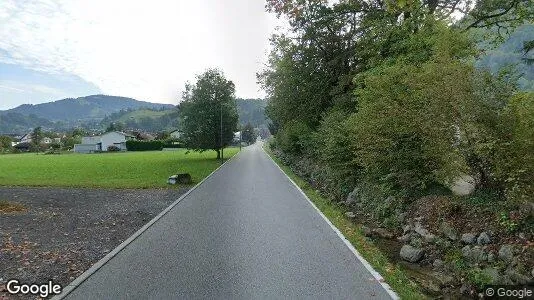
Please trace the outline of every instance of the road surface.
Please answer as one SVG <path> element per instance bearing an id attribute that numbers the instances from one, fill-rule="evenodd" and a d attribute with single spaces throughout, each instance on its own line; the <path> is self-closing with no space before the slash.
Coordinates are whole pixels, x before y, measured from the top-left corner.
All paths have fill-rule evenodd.
<path id="1" fill-rule="evenodd" d="M 183 199 L 167 213 L 67 295 L 66 299 L 234 299 L 269 298 L 391 299 L 386 291 L 302 194 L 268 156 L 258 143 L 244 149 L 240 154 L 223 166 Z"/>

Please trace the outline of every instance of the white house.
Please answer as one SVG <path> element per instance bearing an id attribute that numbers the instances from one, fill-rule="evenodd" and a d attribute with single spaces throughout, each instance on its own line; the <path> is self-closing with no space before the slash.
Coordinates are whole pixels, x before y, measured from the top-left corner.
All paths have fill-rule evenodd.
<path id="1" fill-rule="evenodd" d="M 174 139 L 179 139 L 181 136 L 182 135 L 180 131 L 179 130 L 175 130 L 170 132 L 170 137 Z"/>
<path id="2" fill-rule="evenodd" d="M 100 136 L 94 136 L 82 137 L 82 144 L 76 144 L 74 147 L 74 152 L 83 153 L 91 153 L 101 151 L 108 151 L 108 147 L 112 146 L 116 146 L 122 151 L 126 151 L 126 141 L 135 139 L 135 137 L 126 133 L 113 131 L 104 134 Z"/>

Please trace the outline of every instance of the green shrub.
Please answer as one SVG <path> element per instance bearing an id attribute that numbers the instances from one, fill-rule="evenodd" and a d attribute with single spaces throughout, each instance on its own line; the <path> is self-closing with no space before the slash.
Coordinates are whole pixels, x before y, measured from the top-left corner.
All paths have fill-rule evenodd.
<path id="1" fill-rule="evenodd" d="M 118 147 L 113 145 L 109 146 L 107 148 L 108 153 L 109 152 L 117 152 L 122 150 Z"/>
<path id="2" fill-rule="evenodd" d="M 282 151 L 293 154 L 300 154 L 309 153 L 313 151 L 312 135 L 312 131 L 310 127 L 304 123 L 300 121 L 290 121 L 283 126 L 279 131 L 276 136 L 277 140 L 277 144 Z"/>
<path id="3" fill-rule="evenodd" d="M 164 142 L 162 141 L 157 140 L 153 141 L 141 141 L 131 140 L 126 142 L 126 146 L 128 151 L 159 151 L 163 149 L 164 147 Z"/>

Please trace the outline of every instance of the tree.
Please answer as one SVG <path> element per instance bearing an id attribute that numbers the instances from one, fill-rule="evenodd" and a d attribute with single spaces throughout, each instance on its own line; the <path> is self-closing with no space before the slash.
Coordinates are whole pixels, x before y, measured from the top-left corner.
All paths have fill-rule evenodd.
<path id="1" fill-rule="evenodd" d="M 12 144 L 11 144 L 13 140 L 11 137 L 7 136 L 0 136 L 0 152 L 3 152 L 11 149 L 12 148 Z"/>
<path id="2" fill-rule="evenodd" d="M 188 149 L 201 152 L 211 149 L 217 151 L 217 158 L 220 158 L 222 148 L 229 145 L 237 128 L 238 117 L 235 98 L 235 86 L 233 82 L 225 78 L 224 74 L 220 71 L 216 69 L 209 69 L 197 77 L 197 82 L 193 85 L 187 83 L 183 95 L 183 100 L 179 106 L 180 123 L 182 124 L 183 141 Z M 222 124 L 222 142 L 221 139 L 221 122 Z"/>
<path id="3" fill-rule="evenodd" d="M 41 143 L 44 137 L 44 135 L 41 127 L 36 127 L 31 134 L 31 147 L 33 151 L 40 151 L 40 149 Z"/>
<path id="4" fill-rule="evenodd" d="M 250 123 L 247 123 L 243 128 L 241 133 L 242 135 L 242 141 L 243 141 L 250 145 L 251 144 L 252 144 L 256 141 L 257 137 L 257 135 L 254 129 Z"/>

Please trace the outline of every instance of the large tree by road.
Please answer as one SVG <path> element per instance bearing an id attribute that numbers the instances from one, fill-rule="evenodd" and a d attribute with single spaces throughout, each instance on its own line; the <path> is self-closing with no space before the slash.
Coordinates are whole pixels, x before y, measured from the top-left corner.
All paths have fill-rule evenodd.
<path id="1" fill-rule="evenodd" d="M 238 117 L 235 99 L 235 86 L 233 82 L 225 78 L 224 74 L 220 70 L 214 69 L 209 69 L 202 74 L 197 76 L 197 81 L 194 85 L 187 83 L 183 95 L 183 100 L 179 106 L 180 119 L 182 126 L 183 140 L 187 148 L 202 152 L 208 150 L 213 150 L 217 151 L 217 158 L 220 158 L 221 152 L 221 147 L 227 146 L 231 141 L 237 128 Z"/>

